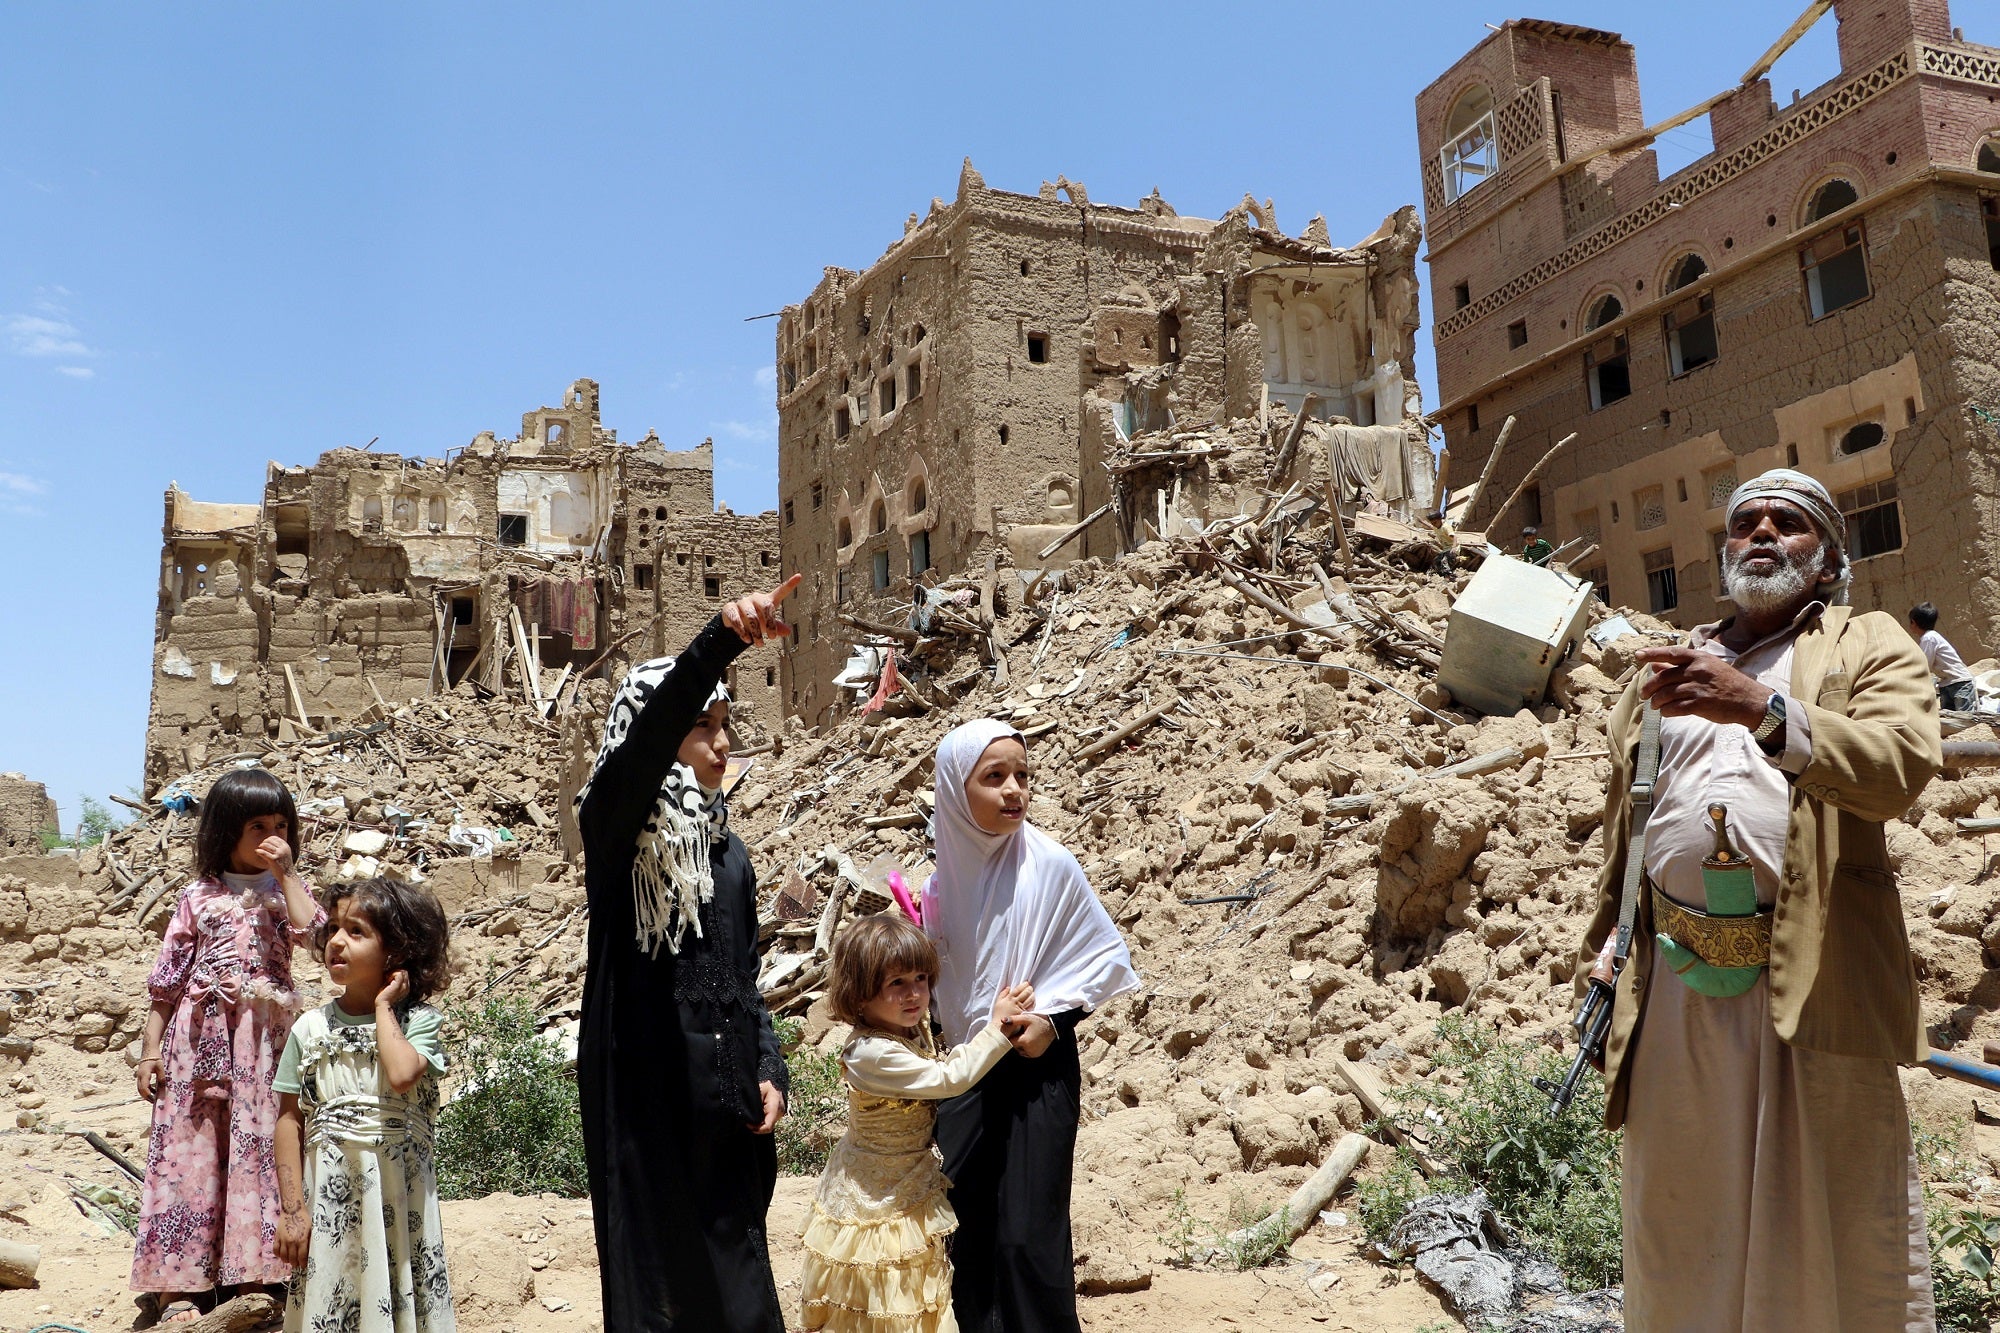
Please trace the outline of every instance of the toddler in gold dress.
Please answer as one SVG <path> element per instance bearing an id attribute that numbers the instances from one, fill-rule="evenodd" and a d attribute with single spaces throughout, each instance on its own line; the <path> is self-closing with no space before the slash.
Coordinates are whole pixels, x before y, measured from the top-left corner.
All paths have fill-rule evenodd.
<path id="1" fill-rule="evenodd" d="M 922 931 L 897 914 L 883 913 L 852 924 L 835 945 L 829 1001 L 837 1015 L 854 1026 L 840 1059 L 849 1090 L 849 1127 L 827 1163 L 803 1238 L 806 1253 L 802 1274 L 804 1327 L 848 1333 L 957 1333 L 951 1306 L 952 1272 L 944 1241 L 957 1226 L 933 1133 L 936 1102 L 963 1093 L 995 1066 L 1011 1049 L 1002 1025 L 1034 1003 L 1026 984 L 1001 990 L 988 1025 L 969 1041 L 940 1057 L 929 1031 L 930 984 L 939 966 L 935 946 Z"/>

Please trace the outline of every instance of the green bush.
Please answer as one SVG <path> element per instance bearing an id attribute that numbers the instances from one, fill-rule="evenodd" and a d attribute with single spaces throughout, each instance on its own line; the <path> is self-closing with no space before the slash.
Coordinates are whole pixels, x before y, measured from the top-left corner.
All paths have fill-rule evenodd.
<path id="1" fill-rule="evenodd" d="M 488 996 L 481 1005 L 454 1005 L 447 1014 L 444 1048 L 458 1092 L 439 1114 L 436 1153 L 442 1199 L 476 1198 L 499 1192 L 526 1194 L 549 1192 L 577 1198 L 588 1193 L 577 1085 L 558 1048 L 539 1034 L 534 1004 L 520 996 Z"/>
<path id="2" fill-rule="evenodd" d="M 1949 1333 L 1985 1333 L 2000 1316 L 2000 1267 L 1996 1267 L 1996 1252 L 2000 1252 L 2000 1220 L 1969 1207 L 1936 1186 L 1943 1183 L 1969 1188 L 1982 1170 L 1976 1159 L 1966 1160 L 1959 1135 L 1912 1123 L 1912 1134 L 1920 1174 L 1924 1180 L 1925 1206 L 1931 1254 L 1931 1269 L 1938 1325 Z"/>
<path id="3" fill-rule="evenodd" d="M 1545 1254 L 1577 1289 L 1611 1286 L 1622 1280 L 1622 1228 L 1619 1187 L 1619 1132 L 1605 1130 L 1603 1079 L 1590 1072 L 1579 1085 L 1575 1101 L 1560 1118 L 1549 1115 L 1549 1097 L 1533 1084 L 1536 1077 L 1559 1081 L 1567 1071 L 1570 1059 L 1547 1046 L 1507 1042 L 1459 1014 L 1441 1019 L 1435 1065 L 1458 1079 L 1428 1082 L 1421 1088 L 1389 1094 L 1398 1110 L 1428 1107 L 1430 1152 L 1461 1181 L 1483 1188 L 1496 1211 L 1521 1233 L 1529 1246 Z M 1379 1182 L 1373 1221 L 1387 1231 L 1392 1197 Z"/>
<path id="4" fill-rule="evenodd" d="M 829 1154 L 846 1129 L 847 1091 L 836 1055 L 809 1050 L 801 1045 L 803 1024 L 797 1019 L 776 1019 L 775 1028 L 783 1046 L 790 1077 L 787 1112 L 775 1131 L 780 1171 L 795 1175 L 816 1175 L 824 1168 Z"/>

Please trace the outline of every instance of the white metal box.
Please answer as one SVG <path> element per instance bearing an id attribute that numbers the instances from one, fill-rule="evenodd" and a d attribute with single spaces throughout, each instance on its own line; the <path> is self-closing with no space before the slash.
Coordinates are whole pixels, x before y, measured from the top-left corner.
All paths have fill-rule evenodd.
<path id="1" fill-rule="evenodd" d="M 1451 609 L 1438 681 L 1458 703 L 1490 715 L 1509 715 L 1542 703 L 1553 668 L 1573 652 L 1584 628 L 1593 585 L 1495 552 L 1487 558 Z"/>

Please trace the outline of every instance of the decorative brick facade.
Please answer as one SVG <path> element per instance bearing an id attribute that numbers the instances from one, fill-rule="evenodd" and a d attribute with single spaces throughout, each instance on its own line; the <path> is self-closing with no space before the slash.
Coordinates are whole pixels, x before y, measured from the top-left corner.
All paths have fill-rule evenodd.
<path id="1" fill-rule="evenodd" d="M 1506 417 L 1518 420 L 1483 501 L 1495 502 L 1563 435 L 1578 436 L 1508 515 L 1476 506 L 1470 521 L 1505 542 L 1537 514 L 1557 542 L 1595 534 L 1601 553 L 1582 562 L 1619 600 L 1657 608 L 1687 626 L 1721 611 L 1715 559 L 1726 481 L 1788 463 L 1818 475 L 1846 502 L 1859 546 L 1855 602 L 1899 613 L 1928 597 L 1969 659 L 2000 649 L 2000 492 L 1994 411 L 2000 404 L 1999 153 L 1980 151 L 2000 130 L 2000 50 L 1960 40 L 1943 0 L 1835 0 L 1842 71 L 1781 109 L 1763 78 L 1735 88 L 1709 111 L 1714 151 L 1662 181 L 1646 135 L 1633 48 L 1614 33 L 1530 20 L 1510 21 L 1418 96 L 1442 422 L 1460 482 L 1478 474 Z"/>

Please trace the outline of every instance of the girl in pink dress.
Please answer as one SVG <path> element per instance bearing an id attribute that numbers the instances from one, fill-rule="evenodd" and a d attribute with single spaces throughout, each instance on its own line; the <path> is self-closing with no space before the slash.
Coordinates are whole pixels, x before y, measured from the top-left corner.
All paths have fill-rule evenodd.
<path id="1" fill-rule="evenodd" d="M 292 985 L 291 951 L 309 942 L 325 915 L 293 866 L 298 849 L 294 800 L 278 778 L 261 768 L 231 771 L 214 784 L 203 804 L 196 842 L 196 879 L 182 891 L 148 982 L 151 1004 L 136 1078 L 139 1092 L 154 1108 L 131 1285 L 135 1291 L 160 1293 L 162 1323 L 191 1322 L 199 1314 L 191 1297 L 218 1287 L 283 1283 L 291 1272 L 273 1248 L 281 1206 L 273 1151 L 279 1101 L 270 1084 L 300 1004 Z"/>

